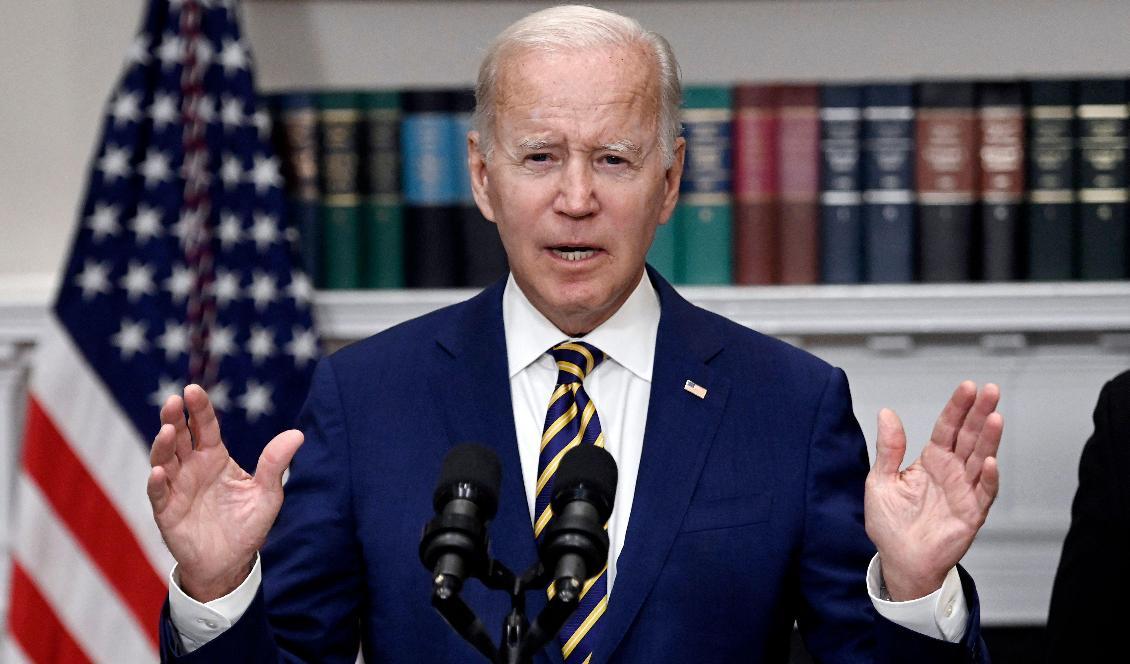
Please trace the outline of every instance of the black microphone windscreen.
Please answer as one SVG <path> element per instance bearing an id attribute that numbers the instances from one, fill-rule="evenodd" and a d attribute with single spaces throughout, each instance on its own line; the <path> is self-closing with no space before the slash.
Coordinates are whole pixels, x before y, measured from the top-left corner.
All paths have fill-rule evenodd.
<path id="1" fill-rule="evenodd" d="M 564 455 L 554 476 L 554 492 L 566 491 L 583 482 L 587 486 L 596 490 L 610 505 L 615 496 L 618 477 L 617 468 L 613 457 L 605 449 L 591 445 L 582 444 L 575 447 Z"/>
<path id="2" fill-rule="evenodd" d="M 469 484 L 481 492 L 486 505 L 497 505 L 501 481 L 501 466 L 496 453 L 490 448 L 476 443 L 463 443 L 452 448 L 445 456 L 434 496 L 438 510 L 442 502 L 451 497 L 452 487 L 462 484 Z M 492 514 L 495 509 L 488 509 Z"/>

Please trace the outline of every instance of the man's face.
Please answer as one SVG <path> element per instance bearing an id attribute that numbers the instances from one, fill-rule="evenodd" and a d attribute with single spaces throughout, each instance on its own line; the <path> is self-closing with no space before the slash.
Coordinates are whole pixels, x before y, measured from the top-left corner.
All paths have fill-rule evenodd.
<path id="1" fill-rule="evenodd" d="M 667 222 L 676 201 L 683 156 L 683 139 L 678 139 L 674 165 L 665 170 L 657 138 L 658 85 L 651 59 L 639 48 L 606 48 L 593 51 L 564 53 L 524 52 L 503 61 L 497 88 L 493 154 L 488 164 L 482 157 L 478 135 L 471 133 L 469 156 L 475 199 L 483 214 L 497 225 L 516 282 L 531 303 L 557 327 L 573 335 L 585 334 L 615 313 L 641 278 L 646 255 L 658 224 Z"/>

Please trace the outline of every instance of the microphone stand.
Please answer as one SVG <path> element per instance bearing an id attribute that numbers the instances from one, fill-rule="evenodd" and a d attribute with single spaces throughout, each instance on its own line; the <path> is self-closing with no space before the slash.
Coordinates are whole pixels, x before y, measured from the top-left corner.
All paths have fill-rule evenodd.
<path id="1" fill-rule="evenodd" d="M 552 576 L 540 561 L 517 576 L 498 560 L 490 559 L 487 564 L 485 572 L 477 577 L 488 589 L 505 591 L 510 595 L 512 607 L 503 624 L 500 646 L 495 647 L 483 624 L 459 594 L 461 584 L 449 575 L 441 574 L 434 580 L 431 603 L 451 627 L 489 660 L 496 664 L 530 664 L 534 655 L 553 639 L 580 602 L 576 593 L 555 593 L 531 625 L 525 615 L 525 592 L 532 590 L 545 590 L 552 581 Z"/>

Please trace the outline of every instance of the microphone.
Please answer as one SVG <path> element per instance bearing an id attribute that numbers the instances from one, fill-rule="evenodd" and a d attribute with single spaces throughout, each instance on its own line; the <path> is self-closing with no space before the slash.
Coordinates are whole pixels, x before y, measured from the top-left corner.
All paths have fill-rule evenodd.
<path id="1" fill-rule="evenodd" d="M 464 443 L 451 449 L 444 458 L 440 475 L 433 497 L 433 505 L 437 514 L 424 528 L 419 548 L 420 561 L 433 575 L 433 593 L 441 599 L 447 599 L 459 592 L 465 579 L 481 575 L 487 566 L 488 558 L 487 522 L 496 514 L 501 477 L 500 463 L 494 451 L 484 446 L 472 443 Z"/>
<path id="2" fill-rule="evenodd" d="M 551 502 L 554 516 L 544 532 L 539 545 L 539 554 L 546 568 L 553 570 L 554 591 L 563 602 L 570 604 L 578 600 L 585 581 L 606 564 L 609 550 L 609 538 L 604 527 L 611 513 L 617 484 L 617 469 L 614 459 L 605 449 L 590 445 L 579 445 L 564 455 L 555 474 L 553 496 Z"/>

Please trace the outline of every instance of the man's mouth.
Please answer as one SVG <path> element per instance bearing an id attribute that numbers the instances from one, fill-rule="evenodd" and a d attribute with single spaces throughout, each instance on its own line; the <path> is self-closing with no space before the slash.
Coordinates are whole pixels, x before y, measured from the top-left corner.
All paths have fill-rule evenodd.
<path id="1" fill-rule="evenodd" d="M 597 253 L 597 249 L 585 246 L 559 246 L 552 247 L 552 251 L 559 257 L 567 261 L 579 261 L 584 260 L 593 256 Z"/>

